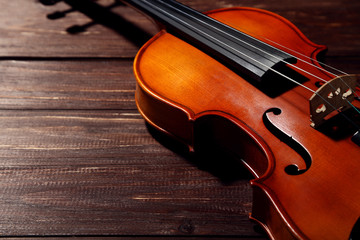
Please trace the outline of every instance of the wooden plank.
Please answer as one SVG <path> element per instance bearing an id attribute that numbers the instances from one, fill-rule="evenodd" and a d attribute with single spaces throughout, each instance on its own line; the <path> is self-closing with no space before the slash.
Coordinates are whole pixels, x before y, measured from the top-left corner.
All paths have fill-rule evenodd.
<path id="1" fill-rule="evenodd" d="M 163 147 L 149 135 L 139 114 L 135 112 L 101 111 L 0 111 L 1 132 L 0 137 L 0 232 L 1 236 L 42 235 L 108 235 L 112 234 L 131 235 L 216 235 L 261 236 L 253 231 L 253 224 L 247 219 L 251 206 L 251 190 L 247 178 L 240 178 L 231 184 L 225 184 L 218 178 L 206 171 L 199 170 L 197 165 L 189 158 L 185 158 Z"/>
<path id="2" fill-rule="evenodd" d="M 84 8 L 89 10 L 92 15 L 96 10 L 101 14 L 97 21 L 101 18 L 107 18 L 102 21 L 102 25 L 96 23 L 92 25 L 93 19 L 78 11 L 71 11 L 72 7 L 61 1 L 55 5 L 51 6 L 41 4 L 41 1 L 29 1 L 15 0 L 2 5 L 2 10 L 0 13 L 0 18 L 7 21 L 0 21 L 0 56 L 29 56 L 86 57 L 105 57 L 109 56 L 116 57 L 133 57 L 141 45 L 156 32 L 155 25 L 149 24 L 149 20 L 140 14 L 129 8 L 123 6 L 106 9 L 105 7 L 111 6 L 114 1 L 104 0 L 98 2 L 90 1 L 81 1 L 85 4 Z M 77 34 L 68 33 L 67 29 L 87 25 L 91 26 L 84 32 Z M 54 20 L 48 18 L 56 12 L 66 12 L 66 17 Z M 130 20 L 135 18 L 134 25 Z M 92 4 L 96 6 L 95 9 L 91 8 Z M 113 13 L 115 8 L 117 13 Z"/>
<path id="3" fill-rule="evenodd" d="M 104 59 L 103 60 L 89 61 L 83 60 L 55 61 L 1 61 L 0 64 L 0 108 L 3 109 L 135 109 L 134 90 L 135 92 L 135 80 L 132 69 L 132 59 L 128 60 Z"/>
<path id="4" fill-rule="evenodd" d="M 113 5 L 114 1 L 109 0 L 93 1 L 88 0 L 78 1 L 61 1 L 54 5 L 42 5 L 47 0 L 37 1 L 12 0 L 3 5 L 0 14 L 0 19 L 5 20 L 0 22 L 0 56 L 6 57 L 13 56 L 78 57 L 134 57 L 139 47 L 157 31 L 157 27 L 150 20 L 128 7 L 122 5 L 111 8 L 105 8 Z M 324 44 L 328 46 L 330 55 L 360 55 L 360 29 L 357 24 L 360 20 L 360 1 L 354 1 L 346 3 L 338 1 L 319 0 L 295 2 L 291 0 L 279 0 L 264 1 L 239 0 L 233 1 L 183 0 L 182 2 L 200 11 L 205 11 L 222 7 L 243 6 L 260 8 L 275 12 L 288 19 L 301 29 L 308 38 L 319 44 Z M 78 34 L 72 34 L 66 31 L 75 26 L 85 26 L 85 31 Z M 53 20 L 48 18 L 57 12 L 67 13 L 64 18 Z M 73 12 L 68 11 L 75 8 Z"/>

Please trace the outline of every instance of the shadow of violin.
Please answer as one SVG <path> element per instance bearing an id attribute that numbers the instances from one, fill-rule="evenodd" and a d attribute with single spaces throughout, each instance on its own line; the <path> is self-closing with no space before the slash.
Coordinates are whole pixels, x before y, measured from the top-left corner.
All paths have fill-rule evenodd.
<path id="1" fill-rule="evenodd" d="M 199 138 L 197 142 L 201 150 L 194 153 L 190 153 L 188 148 L 167 135 L 160 132 L 153 127 L 147 124 L 148 131 L 158 142 L 167 148 L 180 155 L 200 169 L 208 172 L 220 179 L 223 184 L 230 184 L 242 179 L 251 179 L 253 178 L 241 162 L 236 159 L 228 153 L 215 145 L 205 137 Z M 64 18 L 68 14 L 77 11 L 89 17 L 91 21 L 82 25 L 74 25 L 67 28 L 66 31 L 71 34 L 78 34 L 87 31 L 88 28 L 98 24 L 104 26 L 113 30 L 126 38 L 137 46 L 140 47 L 148 41 L 152 36 L 140 27 L 130 22 L 121 16 L 113 12 L 112 9 L 124 5 L 119 0 L 115 0 L 111 5 L 104 7 L 95 1 L 89 0 L 76 1 L 68 0 L 39 0 L 43 5 L 50 6 L 58 3 L 63 2 L 70 6 L 70 9 L 62 11 L 56 11 L 47 15 L 47 19 L 54 20 Z M 197 134 L 201 136 L 204 134 Z"/>
<path id="2" fill-rule="evenodd" d="M 56 11 L 47 15 L 47 18 L 51 20 L 55 20 L 66 17 L 67 14 L 74 12 L 79 12 L 85 15 L 91 19 L 91 21 L 85 24 L 81 25 L 74 25 L 67 28 L 66 31 L 71 34 L 77 34 L 88 31 L 87 29 L 95 25 L 101 25 L 113 30 L 120 35 L 121 35 L 139 47 L 145 44 L 152 36 L 152 35 L 147 32 L 140 27 L 130 22 L 126 19 L 119 15 L 113 12 L 112 9 L 123 5 L 125 5 L 118 0 L 114 0 L 112 4 L 108 6 L 104 6 L 100 4 L 95 1 L 89 0 L 76 1 L 70 0 L 39 0 L 40 3 L 47 6 L 54 5 L 60 2 L 66 3 L 70 8 L 70 9 L 62 11 Z"/>
<path id="3" fill-rule="evenodd" d="M 155 139 L 166 148 L 181 156 L 201 170 L 208 172 L 219 179 L 224 185 L 230 185 L 240 180 L 249 180 L 254 178 L 239 160 L 227 151 L 220 147 L 218 147 L 213 139 L 209 138 L 209 134 L 205 134 L 206 128 L 196 128 L 196 151 L 189 153 L 189 147 L 168 135 L 158 130 L 154 127 L 148 124 L 147 125 L 148 130 L 154 139 Z"/>

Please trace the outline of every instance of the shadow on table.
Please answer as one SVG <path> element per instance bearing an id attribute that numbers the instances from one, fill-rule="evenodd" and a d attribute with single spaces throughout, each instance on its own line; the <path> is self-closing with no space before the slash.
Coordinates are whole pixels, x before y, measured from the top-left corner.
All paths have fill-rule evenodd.
<path id="1" fill-rule="evenodd" d="M 209 134 L 209 132 L 205 133 L 206 129 L 198 129 L 195 134 L 196 141 L 195 146 L 195 151 L 191 153 L 186 145 L 176 140 L 172 137 L 158 130 L 154 127 L 148 124 L 147 125 L 148 131 L 157 141 L 165 147 L 180 155 L 203 171 L 206 171 L 218 178 L 226 185 L 231 184 L 237 181 L 246 179 L 249 180 L 254 178 L 244 166 L 240 160 L 235 157 L 229 152 L 219 147 Z"/>
<path id="2" fill-rule="evenodd" d="M 64 17 L 68 14 L 75 11 L 81 12 L 92 20 L 90 22 L 83 25 L 74 25 L 67 28 L 66 31 L 71 34 L 77 34 L 85 31 L 91 26 L 99 24 L 111 29 L 123 36 L 134 44 L 139 47 L 143 46 L 152 36 L 138 26 L 130 22 L 121 16 L 111 11 L 114 8 L 123 5 L 125 5 L 118 0 L 114 0 L 113 4 L 105 7 L 99 4 L 95 1 L 87 0 L 76 1 L 72 0 L 38 0 L 44 5 L 54 5 L 59 2 L 63 2 L 70 6 L 70 9 L 62 11 L 58 11 L 48 14 L 46 18 L 53 20 L 59 19 Z"/>

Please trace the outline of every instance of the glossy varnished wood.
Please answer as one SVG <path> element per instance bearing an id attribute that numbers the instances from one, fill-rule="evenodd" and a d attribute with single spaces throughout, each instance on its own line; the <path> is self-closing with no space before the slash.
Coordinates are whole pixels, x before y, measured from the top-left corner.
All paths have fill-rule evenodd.
<path id="1" fill-rule="evenodd" d="M 254 224 L 247 219 L 251 210 L 252 194 L 248 176 L 241 173 L 241 169 L 230 167 L 220 168 L 218 161 L 201 161 L 197 158 L 177 154 L 173 145 L 163 140 L 165 147 L 156 140 L 163 139 L 149 130 L 137 111 L 134 99 L 135 81 L 132 71 L 133 58 L 141 45 L 157 32 L 157 27 L 148 19 L 124 6 L 119 5 L 111 9 L 111 19 L 107 9 L 100 19 L 94 19 L 93 11 L 87 11 L 90 1 L 81 1 L 84 8 L 76 10 L 57 20 L 52 20 L 47 16 L 57 11 L 64 11 L 74 8 L 69 1 L 50 6 L 37 1 L 12 0 L 2 3 L 0 13 L 0 99 L 0 153 L 0 166 L 1 205 L 0 230 L 1 236 L 28 238 L 72 236 L 87 239 L 91 236 L 99 237 L 114 235 L 126 239 L 166 236 L 184 236 L 188 239 L 208 238 L 211 234 L 221 240 L 233 236 L 242 239 L 264 239 L 265 237 L 254 230 Z M 292 21 L 314 42 L 327 45 L 330 49 L 326 61 L 348 72 L 357 73 L 360 60 L 359 53 L 359 4 L 356 0 L 345 4 L 340 2 L 323 0 L 298 2 L 290 1 L 227 1 L 186 0 L 180 1 L 201 11 L 232 6 L 258 7 L 276 12 Z M 68 29 L 76 25 L 86 25 L 84 31 L 77 34 L 70 34 Z M 92 1 L 101 7 L 113 5 L 113 0 Z M 95 7 L 96 12 L 103 12 L 104 8 Z M 313 31 L 314 24 L 323 31 Z M 226 174 L 231 169 L 231 174 Z"/>
<path id="2" fill-rule="evenodd" d="M 221 143 L 243 161 L 257 179 L 251 182 L 256 192 L 252 218 L 261 222 L 271 237 L 275 239 L 347 239 L 360 215 L 360 177 L 355 173 L 360 170 L 358 160 L 360 149 L 351 139 L 351 135 L 341 139 L 334 139 L 310 126 L 309 100 L 313 93 L 299 85 L 276 97 L 270 97 L 217 61 L 185 42 L 165 32 L 161 32 L 146 44 L 140 51 L 136 58 L 134 67 L 138 85 L 136 93 L 136 100 L 140 111 L 150 124 L 183 142 L 193 149 L 201 136 L 196 135 L 199 119 L 209 116 L 217 116 L 231 121 L 239 130 L 239 134 L 222 133 L 226 143 Z M 272 40 L 282 46 L 295 50 L 295 56 L 303 61 L 298 60 L 295 66 L 314 75 L 304 74 L 308 79 L 303 85 L 310 89 L 317 89 L 316 84 L 318 78 L 329 81 L 336 76 L 311 66 L 318 63 L 303 56 L 314 59 L 327 48 L 311 42 L 293 25 L 285 19 L 266 11 L 252 8 L 227 8 L 221 10 L 210 12 L 209 15 L 253 36 Z M 264 118 L 266 112 L 276 107 L 280 112 L 276 114 L 270 113 L 268 115 L 275 127 L 300 143 L 309 155 L 309 161 L 299 154 L 287 144 L 286 140 L 277 138 L 266 125 Z M 294 165 L 307 170 L 304 174 L 294 175 L 285 172 L 287 165 Z M 213 125 L 217 132 L 226 132 L 223 124 Z M 332 210 L 332 215 L 328 212 L 334 204 L 339 206 Z M 345 164 L 344 150 L 347 155 Z"/>

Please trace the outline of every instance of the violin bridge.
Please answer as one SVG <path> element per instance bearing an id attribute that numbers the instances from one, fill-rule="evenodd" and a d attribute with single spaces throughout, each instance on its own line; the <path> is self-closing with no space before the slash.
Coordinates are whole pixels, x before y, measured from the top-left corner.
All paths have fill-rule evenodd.
<path id="1" fill-rule="evenodd" d="M 354 90 L 356 89 L 357 79 L 355 75 L 344 75 L 335 78 L 321 86 L 312 96 L 309 101 L 310 101 L 310 118 L 312 127 L 316 128 L 323 124 L 334 112 L 341 112 L 346 110 L 352 107 L 351 103 L 355 98 Z"/>

